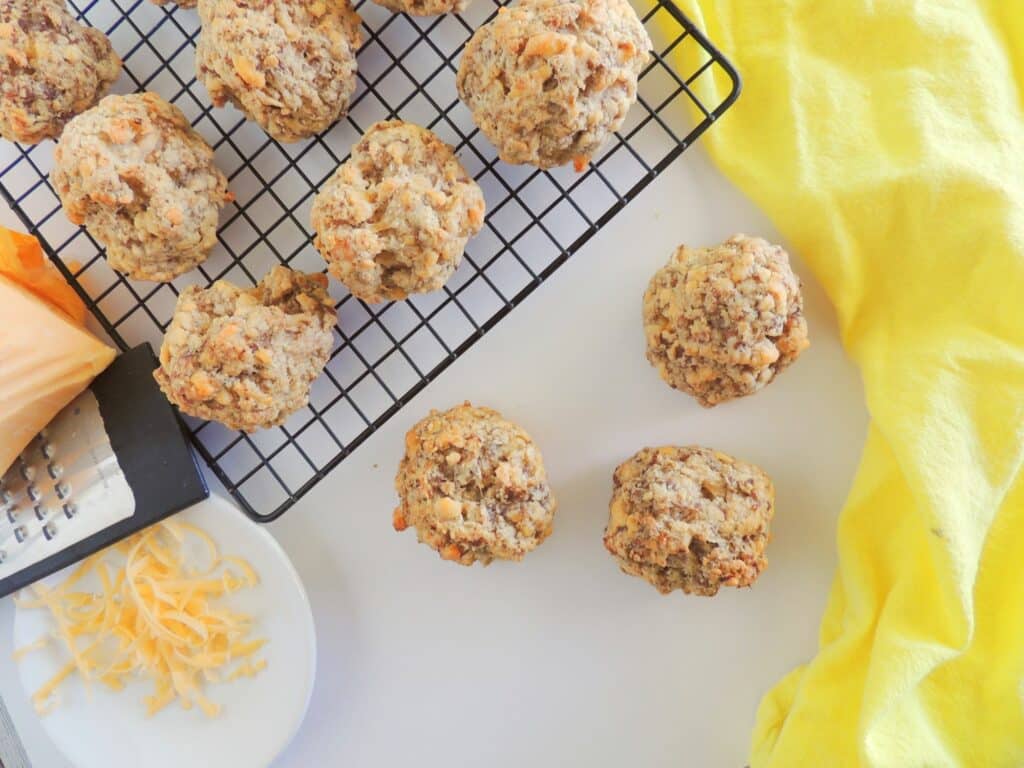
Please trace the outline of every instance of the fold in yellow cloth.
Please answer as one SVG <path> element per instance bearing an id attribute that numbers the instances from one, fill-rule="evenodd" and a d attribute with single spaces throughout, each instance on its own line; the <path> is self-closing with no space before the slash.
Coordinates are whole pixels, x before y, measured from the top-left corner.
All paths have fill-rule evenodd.
<path id="1" fill-rule="evenodd" d="M 819 654 L 766 695 L 758 712 L 751 757 L 753 767 L 856 766 L 1007 768 L 1024 765 L 1024 168 L 1024 1 L 1007 0 L 680 0 L 683 8 L 735 62 L 745 81 L 745 92 L 735 107 L 704 138 L 719 167 L 764 209 L 823 283 L 836 307 L 846 349 L 861 368 L 872 423 L 861 465 L 838 524 L 839 568 L 821 627 Z M 709 79 L 696 87 L 725 89 Z"/>

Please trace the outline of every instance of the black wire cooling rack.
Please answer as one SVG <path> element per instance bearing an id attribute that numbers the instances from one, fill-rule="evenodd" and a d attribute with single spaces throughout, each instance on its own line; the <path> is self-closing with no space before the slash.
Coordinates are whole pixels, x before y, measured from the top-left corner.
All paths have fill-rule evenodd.
<path id="1" fill-rule="evenodd" d="M 253 285 L 277 261 L 308 272 L 325 268 L 312 245 L 308 222 L 313 197 L 370 123 L 395 116 L 429 127 L 450 143 L 486 193 L 487 221 L 483 232 L 470 242 L 463 262 L 444 290 L 389 304 L 365 305 L 332 282 L 339 313 L 333 356 L 312 390 L 309 406 L 291 417 L 284 426 L 249 435 L 185 417 L 196 448 L 250 517 L 265 523 L 278 517 L 528 295 L 701 135 L 737 98 L 741 84 L 734 68 L 670 0 L 638 0 L 634 2 L 655 43 L 655 57 L 641 76 L 639 102 L 604 152 L 581 174 L 568 167 L 548 172 L 502 164 L 457 98 L 454 81 L 463 44 L 504 3 L 476 0 L 464 14 L 417 19 L 393 14 L 369 1 L 358 3 L 367 39 L 359 54 L 359 84 L 348 117 L 321 136 L 297 144 L 279 145 L 232 108 L 214 109 L 194 77 L 194 47 L 199 30 L 195 11 L 154 6 L 145 0 L 123 5 L 117 0 L 98 0 L 72 6 L 87 23 L 106 31 L 126 65 L 115 92 L 154 90 L 180 107 L 211 145 L 236 197 L 223 218 L 217 248 L 201 268 L 168 284 L 139 283 L 112 272 L 89 234 L 68 222 L 47 179 L 52 162 L 52 142 L 26 148 L 0 141 L 0 193 L 75 286 L 111 338 L 124 350 L 146 341 L 158 348 L 181 288 L 222 278 Z M 699 89 L 699 78 L 717 78 L 727 89 Z M 723 93 L 715 104 L 703 104 L 696 92 Z"/>

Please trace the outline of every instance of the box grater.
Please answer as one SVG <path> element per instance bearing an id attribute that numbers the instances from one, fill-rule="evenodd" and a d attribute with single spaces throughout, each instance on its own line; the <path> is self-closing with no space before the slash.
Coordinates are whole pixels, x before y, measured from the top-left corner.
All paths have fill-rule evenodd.
<path id="1" fill-rule="evenodd" d="M 0 597 L 11 593 L 207 497 L 208 491 L 177 417 L 152 378 L 156 362 L 151 346 L 144 344 L 122 354 L 35 437 L 0 479 Z"/>

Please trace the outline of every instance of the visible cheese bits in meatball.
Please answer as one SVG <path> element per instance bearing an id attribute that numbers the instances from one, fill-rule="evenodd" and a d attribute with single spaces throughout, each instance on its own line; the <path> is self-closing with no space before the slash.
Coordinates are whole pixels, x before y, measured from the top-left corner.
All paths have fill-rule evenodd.
<path id="1" fill-rule="evenodd" d="M 406 13 L 413 16 L 429 16 L 447 13 L 461 13 L 467 9 L 470 4 L 471 0 L 374 0 L 381 6 L 397 13 Z"/>
<path id="2" fill-rule="evenodd" d="M 484 222 L 485 204 L 483 192 L 458 161 L 451 148 L 429 130 L 397 120 L 375 123 L 352 149 L 351 157 L 342 165 L 316 196 L 311 214 L 316 246 L 327 262 L 330 273 L 346 285 L 353 295 L 370 303 L 403 299 L 414 293 L 422 293 L 440 289 L 459 266 L 468 239 L 479 232 Z"/>
<path id="3" fill-rule="evenodd" d="M 765 551 L 769 538 L 768 528 L 774 512 L 774 487 L 762 469 L 705 447 L 669 447 L 645 448 L 617 467 L 604 543 L 625 573 L 643 578 L 665 594 L 677 589 L 690 594 L 714 596 L 722 586 L 742 587 L 752 585 L 766 565 Z"/>
<path id="4" fill-rule="evenodd" d="M 278 141 L 295 142 L 322 132 L 346 113 L 356 85 L 356 52 L 361 44 L 360 19 L 348 0 L 199 0 L 198 9 L 203 28 L 196 48 L 196 74 L 218 107 L 229 101 Z"/>
<path id="5" fill-rule="evenodd" d="M 705 408 L 759 391 L 800 355 L 809 345 L 800 281 L 790 267 L 788 255 L 782 248 L 759 238 L 736 235 L 721 245 L 708 248 L 679 247 L 667 265 L 652 277 L 643 300 L 643 313 L 648 359 L 668 384 L 693 396 Z"/>
<path id="6" fill-rule="evenodd" d="M 0 137 L 30 145 L 57 136 L 71 118 L 96 104 L 117 78 L 121 68 L 121 61 L 102 32 L 79 23 L 68 11 L 63 0 L 1 0 L 0 5 Z"/>
<path id="7" fill-rule="evenodd" d="M 191 126 L 180 109 L 153 93 L 109 96 L 68 123 L 54 152 L 55 164 L 51 176 L 67 217 L 76 224 L 84 224 L 89 233 L 106 247 L 107 262 L 115 270 L 138 280 L 169 281 L 203 263 L 216 243 L 219 209 L 230 200 L 225 176 L 215 167 L 213 150 Z"/>
<path id="8" fill-rule="evenodd" d="M 252 431 L 281 424 L 308 401 L 311 383 L 321 374 L 331 352 L 336 315 L 325 275 L 297 273 L 283 266 L 275 266 L 255 287 L 244 289 L 221 279 L 206 289 L 191 285 L 182 291 L 160 351 L 160 366 L 153 375 L 170 401 L 191 416 L 217 421 L 233 429 Z"/>
<path id="9" fill-rule="evenodd" d="M 406 453 L 399 466 L 395 484 L 400 500 L 392 521 L 397 531 L 415 527 L 419 540 L 437 550 L 443 559 L 466 565 L 498 559 L 519 561 L 550 535 L 557 504 L 549 486 L 540 451 L 527 433 L 521 427 L 504 419 L 496 410 L 464 404 L 443 412 L 433 411 L 406 434 Z"/>
<path id="10" fill-rule="evenodd" d="M 458 94 L 468 106 L 477 125 L 497 149 L 504 162 L 549 168 L 573 162 L 580 171 L 622 123 L 636 99 L 639 74 L 650 58 L 651 40 L 628 0 L 522 0 L 515 5 L 501 8 L 496 18 L 478 29 L 466 46 L 457 75 Z"/>

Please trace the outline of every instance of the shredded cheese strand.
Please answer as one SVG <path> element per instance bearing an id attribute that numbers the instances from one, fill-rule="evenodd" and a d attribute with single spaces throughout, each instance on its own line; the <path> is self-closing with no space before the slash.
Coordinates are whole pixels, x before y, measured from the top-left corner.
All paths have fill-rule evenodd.
<path id="1" fill-rule="evenodd" d="M 248 638 L 253 619 L 215 604 L 223 596 L 259 583 L 257 574 L 245 560 L 232 556 L 222 557 L 214 540 L 198 527 L 179 521 L 165 521 L 85 560 L 63 583 L 52 589 L 34 587 L 35 597 L 19 596 L 15 602 L 19 609 L 48 609 L 56 624 L 56 637 L 62 640 L 72 659 L 33 695 L 33 702 L 40 715 L 52 710 L 60 684 L 76 673 L 87 683 L 94 680 L 119 692 L 131 678 L 140 677 L 153 681 L 153 693 L 142 700 L 149 717 L 177 700 L 185 710 L 195 706 L 208 717 L 218 717 L 222 708 L 204 694 L 204 683 L 227 682 L 254 676 L 267 667 L 267 660 L 253 658 L 265 646 L 265 640 Z M 186 561 L 185 548 L 189 535 L 197 537 L 206 547 L 210 564 L 199 566 Z M 48 635 L 14 652 L 15 660 L 47 646 L 52 637 Z M 101 592 L 84 591 L 78 584 L 94 573 Z"/>
<path id="2" fill-rule="evenodd" d="M 33 652 L 41 649 L 49 645 L 51 638 L 49 635 L 43 635 L 32 643 L 17 649 L 13 652 L 12 657 L 16 662 L 21 660 L 26 656 Z"/>

